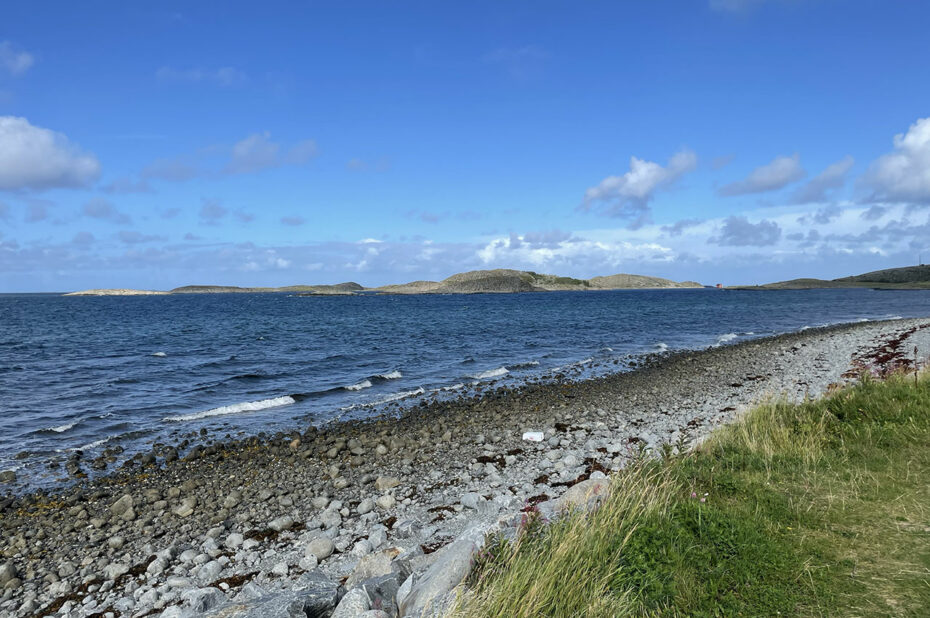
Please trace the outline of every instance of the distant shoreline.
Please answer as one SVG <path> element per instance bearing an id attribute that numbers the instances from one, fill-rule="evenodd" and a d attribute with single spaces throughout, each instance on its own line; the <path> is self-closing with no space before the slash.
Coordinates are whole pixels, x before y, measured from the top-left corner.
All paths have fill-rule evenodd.
<path id="1" fill-rule="evenodd" d="M 65 296 L 128 296 L 227 293 L 255 293 L 288 292 L 303 296 L 332 295 L 387 294 L 506 293 L 552 291 L 581 291 L 623 289 L 700 289 L 706 287 L 694 281 L 678 282 L 663 278 L 626 274 L 619 274 L 582 279 L 506 269 L 472 271 L 456 274 L 440 281 L 417 281 L 401 284 L 392 284 L 376 287 L 365 287 L 355 282 L 348 282 L 330 285 L 298 285 L 278 287 L 248 287 L 205 285 L 195 285 L 185 286 L 166 291 L 142 290 L 123 288 L 103 288 L 64 293 Z"/>

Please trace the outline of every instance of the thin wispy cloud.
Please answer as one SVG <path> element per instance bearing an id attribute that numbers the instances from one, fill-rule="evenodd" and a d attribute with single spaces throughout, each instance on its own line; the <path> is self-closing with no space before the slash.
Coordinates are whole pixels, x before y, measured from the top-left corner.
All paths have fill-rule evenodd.
<path id="1" fill-rule="evenodd" d="M 736 196 L 748 194 L 769 192 L 779 190 L 804 177 L 806 173 L 800 163 L 800 158 L 798 154 L 790 156 L 778 156 L 769 163 L 753 170 L 745 179 L 724 185 L 718 192 L 723 196 Z"/>
<path id="2" fill-rule="evenodd" d="M 164 66 L 156 70 L 155 77 L 160 82 L 170 84 L 184 83 L 189 84 L 207 84 L 226 88 L 244 85 L 249 80 L 246 73 L 236 68 L 227 66 L 212 69 L 198 68 L 189 68 L 181 69 Z"/>
<path id="3" fill-rule="evenodd" d="M 35 59 L 32 54 L 23 50 L 11 42 L 12 41 L 0 41 L 0 70 L 1 70 L 13 76 L 19 76 L 27 72 L 35 64 Z"/>
<path id="4" fill-rule="evenodd" d="M 841 188 L 845 184 L 847 175 L 855 163 L 852 156 L 847 156 L 842 159 L 830 165 L 808 182 L 795 193 L 792 198 L 792 203 L 802 204 L 828 201 L 829 195 L 833 190 Z"/>

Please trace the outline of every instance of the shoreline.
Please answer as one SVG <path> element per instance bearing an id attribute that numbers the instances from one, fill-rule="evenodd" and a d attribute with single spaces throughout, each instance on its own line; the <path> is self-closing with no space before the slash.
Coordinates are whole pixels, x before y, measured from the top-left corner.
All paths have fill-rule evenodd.
<path id="1" fill-rule="evenodd" d="M 343 421 L 334 426 L 222 443 L 195 444 L 187 455 L 158 467 L 138 465 L 80 485 L 0 500 L 0 527 L 6 540 L 0 549 L 23 576 L 17 590 L 4 591 L 0 610 L 16 613 L 32 601 L 33 611 L 85 587 L 81 599 L 103 597 L 89 604 L 98 611 L 123 599 L 123 615 L 137 615 L 136 608 L 160 609 L 184 603 L 183 593 L 220 579 L 255 572 L 249 579 L 263 589 L 285 591 L 313 572 L 336 578 L 349 574 L 357 561 L 392 546 L 420 551 L 415 568 L 426 567 L 441 548 L 477 521 L 519 512 L 525 504 L 556 497 L 582 477 L 593 478 L 623 466 L 626 458 L 643 445 L 653 448 L 685 438 L 695 441 L 766 395 L 817 396 L 844 378 L 855 356 L 881 339 L 920 326 L 900 343 L 915 342 L 925 358 L 930 347 L 930 317 L 813 328 L 704 350 L 669 353 L 632 371 L 584 380 L 496 388 L 472 399 L 421 404 L 396 417 Z M 165 550 L 155 569 L 143 568 L 140 580 L 108 585 L 107 567 L 124 564 L 128 569 Z M 310 557 L 308 548 L 323 537 L 330 540 L 332 555 Z M 85 559 L 62 571 L 59 563 L 73 561 L 77 547 L 87 551 Z M 544 431 L 544 442 L 522 441 L 523 431 Z M 225 596 L 241 594 L 245 581 Z M 277 549 L 273 558 L 262 557 L 271 547 Z M 104 541 L 120 537 L 119 548 Z"/>

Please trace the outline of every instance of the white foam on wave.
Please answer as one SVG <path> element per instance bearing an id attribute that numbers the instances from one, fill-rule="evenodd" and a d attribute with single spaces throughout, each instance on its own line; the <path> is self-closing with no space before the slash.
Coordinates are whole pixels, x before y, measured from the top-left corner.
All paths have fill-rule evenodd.
<path id="1" fill-rule="evenodd" d="M 292 396 L 282 396 L 274 398 L 257 401 L 240 403 L 216 408 L 191 414 L 165 417 L 163 421 L 176 421 L 174 422 L 197 420 L 205 418 L 247 412 L 261 411 L 265 409 L 293 404 L 297 401 Z"/>
<path id="2" fill-rule="evenodd" d="M 343 387 L 347 390 L 352 391 L 359 391 L 368 388 L 372 387 L 371 381 L 366 379 L 358 383 Z"/>
<path id="3" fill-rule="evenodd" d="M 410 391 L 403 391 L 390 395 L 371 404 L 373 405 L 377 405 L 403 399 L 414 396 L 420 395 L 425 393 L 424 388 L 420 387 Z"/>
<path id="4" fill-rule="evenodd" d="M 399 379 L 403 377 L 403 375 L 399 370 L 395 370 L 384 374 L 380 374 L 376 377 L 387 380 Z"/>
<path id="5" fill-rule="evenodd" d="M 660 352 L 664 352 L 668 350 L 669 348 L 668 344 L 664 342 L 660 342 L 655 345 L 656 349 Z"/>
<path id="6" fill-rule="evenodd" d="M 713 347 L 717 347 L 725 343 L 735 340 L 739 335 L 735 333 L 728 333 L 719 336 Z"/>
<path id="7" fill-rule="evenodd" d="M 65 424 L 58 426 L 46 428 L 48 431 L 52 431 L 58 433 L 62 433 L 69 430 L 75 426 L 79 421 L 73 421 L 73 422 Z"/>
<path id="8" fill-rule="evenodd" d="M 152 354 L 151 356 L 155 357 L 159 357 L 162 358 L 167 356 L 168 355 L 164 352 L 159 351 Z"/>
<path id="9" fill-rule="evenodd" d="M 106 437 L 78 447 L 72 447 L 64 449 L 55 449 L 55 453 L 59 453 L 91 450 L 100 446 L 110 441 L 114 436 L 108 436 Z"/>
<path id="10" fill-rule="evenodd" d="M 534 361 L 529 361 L 518 363 L 512 365 L 508 365 L 507 368 L 509 370 L 526 368 L 538 366 L 540 364 L 539 361 L 533 360 Z"/>
<path id="11" fill-rule="evenodd" d="M 495 369 L 489 370 L 475 374 L 472 377 L 479 380 L 502 376 L 510 372 L 506 367 L 500 367 Z"/>

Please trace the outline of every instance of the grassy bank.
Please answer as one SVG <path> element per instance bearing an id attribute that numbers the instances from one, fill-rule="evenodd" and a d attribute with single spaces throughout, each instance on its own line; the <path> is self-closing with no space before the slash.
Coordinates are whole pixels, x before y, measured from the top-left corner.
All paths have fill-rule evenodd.
<path id="1" fill-rule="evenodd" d="M 911 375 L 869 380 L 820 400 L 797 405 L 773 403 L 757 407 L 734 424 L 717 431 L 698 448 L 682 456 L 667 452 L 661 462 L 645 458 L 615 477 L 610 496 L 600 509 L 545 525 L 531 521 L 515 542 L 492 542 L 472 572 L 471 589 L 457 610 L 461 616 L 794 616 L 927 616 L 930 606 L 930 378 Z"/>

